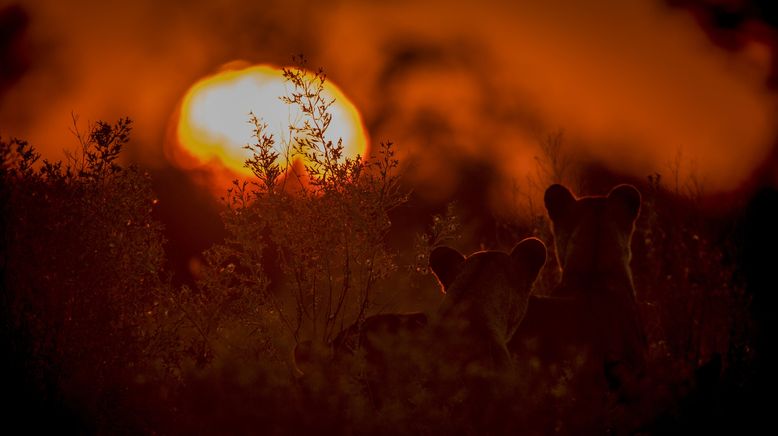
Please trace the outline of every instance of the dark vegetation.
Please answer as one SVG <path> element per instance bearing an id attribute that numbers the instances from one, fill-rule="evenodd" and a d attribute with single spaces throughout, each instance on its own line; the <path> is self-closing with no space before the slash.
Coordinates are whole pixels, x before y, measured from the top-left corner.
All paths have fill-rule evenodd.
<path id="1" fill-rule="evenodd" d="M 285 72 L 293 90 L 285 101 L 304 110 L 306 122 L 293 128 L 297 141 L 277 147 L 259 118 L 251 117 L 257 132 L 248 164 L 256 177 L 235 183 L 224 198 L 223 219 L 227 237 L 204 253 L 203 277 L 193 286 L 175 286 L 164 268 L 163 228 L 151 218 L 156 201 L 145 171 L 116 161 L 129 139 L 131 120 L 90 125 L 86 132 L 74 131 L 82 147 L 61 162 L 41 161 L 32 146 L 19 139 L 0 139 L 2 213 L 0 339 L 6 424 L 26 429 L 110 433 L 303 433 L 547 433 L 670 432 L 734 425 L 748 430 L 752 399 L 764 374 L 766 307 L 754 313 L 751 298 L 768 301 L 769 267 L 755 255 L 763 241 L 755 231 L 776 225 L 760 218 L 776 208 L 769 192 L 745 213 L 711 217 L 700 205 L 700 193 L 657 173 L 635 183 L 644 199 L 633 242 L 632 268 L 643 323 L 649 338 L 649 375 L 637 399 L 626 401 L 609 391 L 583 391 L 577 360 L 556 362 L 538 378 L 535 360 L 518 361 L 512 372 L 462 371 L 447 351 L 431 330 L 425 342 L 397 338 L 391 347 L 397 375 L 380 402 L 365 379 L 367 368 L 358 348 L 348 362 L 330 366 L 331 343 L 343 329 L 395 306 L 400 292 L 438 292 L 427 267 L 429 251 L 458 237 L 460 204 L 427 219 L 430 227 L 416 236 L 415 244 L 401 252 L 389 249 L 390 217 L 406 199 L 392 145 L 383 143 L 370 158 L 344 158 L 341 144 L 326 137 L 329 102 L 320 98 L 324 73 Z M 543 141 L 537 178 L 524 184 L 527 192 L 559 181 L 580 194 L 603 193 L 565 153 L 561 133 Z M 559 278 L 545 211 L 529 207 L 530 213 L 499 221 L 502 237 L 509 245 L 529 235 L 540 237 L 549 247 L 549 259 L 536 286 L 536 293 L 550 295 Z M 306 342 L 315 368 L 301 375 L 292 360 L 294 346 Z"/>

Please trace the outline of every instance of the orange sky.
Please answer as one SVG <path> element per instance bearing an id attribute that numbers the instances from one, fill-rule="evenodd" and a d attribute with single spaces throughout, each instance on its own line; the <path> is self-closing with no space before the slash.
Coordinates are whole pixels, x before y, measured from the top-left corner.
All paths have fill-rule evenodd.
<path id="1" fill-rule="evenodd" d="M 411 173 L 421 192 L 433 197 L 448 195 L 460 181 L 461 169 L 474 162 L 492 168 L 498 181 L 524 180 L 532 168 L 538 137 L 562 127 L 571 150 L 619 171 L 641 177 L 656 171 L 665 173 L 679 149 L 710 192 L 735 189 L 750 175 L 776 142 L 776 98 L 764 86 L 771 60 L 768 48 L 754 41 L 738 52 L 727 52 L 713 45 L 687 12 L 668 9 L 655 0 L 601 0 L 584 2 L 572 0 L 497 2 L 486 0 L 458 7 L 444 1 L 277 1 L 273 2 L 139 1 L 118 5 L 97 1 L 34 0 L 18 2 L 29 12 L 30 69 L 0 100 L 0 135 L 26 137 L 53 158 L 75 142 L 67 136 L 71 111 L 86 119 L 112 119 L 125 114 L 136 120 L 134 159 L 146 165 L 165 165 L 162 143 L 175 106 L 191 84 L 231 60 L 287 65 L 293 53 L 305 53 L 313 65 L 320 65 L 361 111 L 373 141 L 394 140 L 405 158 L 416 165 Z"/>

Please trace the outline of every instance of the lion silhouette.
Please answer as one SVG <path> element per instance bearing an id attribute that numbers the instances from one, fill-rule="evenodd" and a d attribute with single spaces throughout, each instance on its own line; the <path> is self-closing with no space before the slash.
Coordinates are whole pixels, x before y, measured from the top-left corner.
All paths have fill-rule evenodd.
<path id="1" fill-rule="evenodd" d="M 603 363 L 608 381 L 613 387 L 623 381 L 625 371 L 632 373 L 642 370 L 645 363 L 646 341 L 639 317 L 630 265 L 631 257 L 631 240 L 640 211 L 641 195 L 635 187 L 625 184 L 614 187 L 608 195 L 576 198 L 565 186 L 554 184 L 545 191 L 544 201 L 551 223 L 558 264 L 562 270 L 561 280 L 552 297 L 534 297 L 529 300 L 527 315 L 510 348 L 526 350 L 527 343 L 537 339 L 540 343 L 539 354 L 547 359 L 559 358 L 564 347 L 586 347 L 594 359 Z"/>
<path id="2" fill-rule="evenodd" d="M 436 277 L 445 295 L 437 312 L 429 317 L 423 313 L 383 314 L 374 315 L 341 331 L 327 348 L 329 366 L 348 371 L 355 371 L 352 361 L 361 359 L 362 366 L 355 366 L 364 377 L 371 397 L 379 408 L 384 398 L 402 396 L 418 377 L 421 367 L 446 365 L 455 372 L 477 368 L 487 370 L 501 370 L 510 367 L 511 359 L 506 345 L 523 319 L 532 287 L 546 259 L 546 246 L 538 238 L 527 238 L 518 243 L 509 253 L 498 251 L 482 251 L 465 256 L 450 247 L 438 247 L 430 254 L 430 269 Z M 295 363 L 304 373 L 310 366 L 311 344 L 305 343 L 295 349 Z"/>
<path id="3" fill-rule="evenodd" d="M 527 238 L 518 243 L 509 254 L 498 251 L 481 251 L 466 257 L 450 247 L 438 247 L 430 254 L 430 266 L 446 295 L 438 311 L 437 320 L 448 330 L 449 340 L 459 342 L 458 346 L 452 348 L 453 357 L 467 361 L 477 361 L 500 369 L 510 365 L 511 361 L 507 346 L 525 315 L 532 287 L 546 260 L 546 248 L 544 243 L 536 238 Z"/>

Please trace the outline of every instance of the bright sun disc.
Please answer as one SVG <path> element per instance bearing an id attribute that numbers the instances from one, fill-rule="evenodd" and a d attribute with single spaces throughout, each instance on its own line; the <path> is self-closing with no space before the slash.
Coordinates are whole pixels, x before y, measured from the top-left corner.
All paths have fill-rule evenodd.
<path id="1" fill-rule="evenodd" d="M 273 134 L 276 144 L 276 150 L 282 157 L 290 136 L 289 125 L 301 125 L 304 117 L 298 109 L 281 101 L 280 97 L 288 95 L 289 84 L 283 78 L 281 68 L 265 65 L 259 65 L 246 68 L 223 71 L 198 81 L 187 92 L 182 101 L 176 128 L 177 143 L 188 156 L 173 152 L 174 161 L 184 167 L 197 167 L 217 161 L 233 172 L 244 175 L 251 175 L 250 170 L 243 165 L 252 153 L 243 147 L 249 143 L 255 143 L 252 126 L 249 122 L 249 113 L 252 112 L 268 126 L 267 132 Z M 335 100 L 329 110 L 332 120 L 325 138 L 334 142 L 343 139 L 344 157 L 364 156 L 367 150 L 367 139 L 360 115 L 356 108 L 337 87 L 327 80 L 324 85 L 323 98 Z"/>

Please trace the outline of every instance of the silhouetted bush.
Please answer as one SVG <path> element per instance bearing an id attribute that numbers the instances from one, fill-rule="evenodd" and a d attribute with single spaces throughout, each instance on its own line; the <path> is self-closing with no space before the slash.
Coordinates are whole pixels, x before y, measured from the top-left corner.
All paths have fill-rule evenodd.
<path id="1" fill-rule="evenodd" d="M 45 405 L 63 404 L 77 410 L 84 422 L 98 426 L 122 425 L 116 414 L 125 414 L 120 405 L 122 395 L 154 361 L 149 356 L 165 354 L 166 345 L 158 308 L 166 283 L 160 271 L 164 255 L 160 225 L 150 217 L 155 203 L 148 175 L 135 167 L 123 168 L 115 161 L 128 140 L 131 127 L 130 119 L 120 119 L 115 125 L 97 121 L 85 134 L 76 131 L 81 148 L 64 162 L 39 161 L 39 154 L 26 142 L 15 139 L 0 141 L 0 148 L 3 207 L 3 318 L 6 344 L 24 372 L 22 386 Z"/>
<path id="2" fill-rule="evenodd" d="M 583 370 L 584 355 L 541 366 L 536 358 L 518 360 L 510 373 L 475 367 L 463 368 L 451 354 L 456 339 L 432 328 L 387 342 L 387 359 L 394 363 L 386 386 L 371 385 L 370 369 L 358 344 L 351 353 L 333 360 L 331 343 L 343 329 L 383 310 L 376 302 L 390 300 L 398 283 L 430 281 L 426 273 L 430 249 L 461 237 L 461 218 L 454 206 L 433 218 L 428 232 L 416 235 L 412 253 L 395 253 L 388 248 L 389 212 L 405 201 L 392 144 L 382 144 L 371 157 L 345 157 L 342 143 L 327 136 L 330 102 L 322 97 L 324 73 L 295 68 L 284 71 L 292 90 L 284 101 L 300 108 L 305 116 L 288 143 L 276 144 L 259 118 L 252 116 L 256 142 L 247 146 L 254 156 L 246 162 L 255 177 L 235 182 L 224 198 L 223 220 L 227 237 L 205 252 L 201 278 L 192 286 L 173 287 L 163 267 L 163 228 L 151 218 L 155 202 L 147 174 L 134 166 L 119 166 L 117 159 L 129 140 L 131 121 L 99 122 L 76 134 L 82 148 L 62 162 L 41 161 L 33 148 L 21 139 L 0 140 L 2 215 L 2 348 L 11 358 L 4 360 L 3 373 L 14 379 L 6 395 L 17 398 L 16 410 L 54 417 L 50 422 L 24 421 L 35 428 L 51 425 L 83 432 L 227 433 L 519 433 L 523 434 L 660 432 L 694 427 L 684 420 L 716 409 L 702 399 L 722 394 L 748 377 L 752 360 L 749 300 L 735 260 L 737 245 L 736 223 L 730 216 L 712 220 L 699 204 L 699 183 L 686 190 L 666 187 L 657 173 L 638 185 L 644 200 L 634 239 L 632 269 L 650 349 L 647 374 L 635 397 L 627 400 L 601 386 Z M 532 199 L 532 191 L 560 181 L 580 193 L 592 193 L 584 170 L 565 151 L 561 132 L 544 138 L 536 175 L 516 195 Z M 549 224 L 543 209 L 529 202 L 526 210 L 500 224 L 512 243 L 532 234 L 548 244 L 550 257 L 534 292 L 550 296 L 559 280 Z M 310 344 L 316 362 L 303 376 L 293 364 L 292 351 L 297 344 Z"/>

